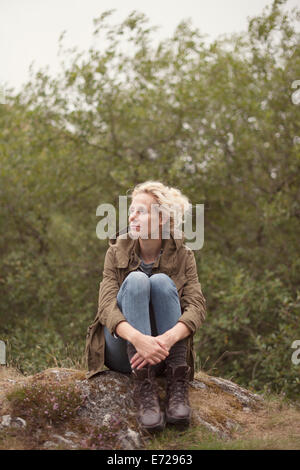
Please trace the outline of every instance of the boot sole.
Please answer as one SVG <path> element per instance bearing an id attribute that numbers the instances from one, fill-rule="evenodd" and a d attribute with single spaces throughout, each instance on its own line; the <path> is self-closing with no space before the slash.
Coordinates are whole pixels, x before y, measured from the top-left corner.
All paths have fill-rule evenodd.
<path id="1" fill-rule="evenodd" d="M 184 429 L 188 427 L 189 427 L 191 418 L 191 412 L 190 415 L 188 417 L 182 418 L 176 418 L 169 416 L 166 412 L 166 423 L 169 424 L 173 425 L 179 428 L 180 429 Z"/>
<path id="2" fill-rule="evenodd" d="M 153 433 L 162 431 L 165 427 L 165 417 L 163 413 L 162 412 L 162 417 L 161 421 L 157 424 L 153 426 L 149 426 L 143 425 L 137 418 L 137 421 L 139 425 L 142 429 L 146 430 L 150 433 Z"/>

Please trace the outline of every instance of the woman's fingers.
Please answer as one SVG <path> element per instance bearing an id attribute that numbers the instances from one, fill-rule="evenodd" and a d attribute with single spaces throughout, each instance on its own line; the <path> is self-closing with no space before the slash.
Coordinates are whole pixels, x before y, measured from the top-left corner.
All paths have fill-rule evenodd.
<path id="1" fill-rule="evenodd" d="M 157 339 L 157 343 L 159 346 L 159 351 L 158 349 L 159 354 L 163 355 L 164 358 L 168 356 L 169 354 L 169 352 L 165 345 L 162 343 L 160 343 Z"/>
<path id="2" fill-rule="evenodd" d="M 135 353 L 133 357 L 131 358 L 130 362 L 137 360 L 140 356 L 141 357 L 139 353 Z"/>
<path id="3" fill-rule="evenodd" d="M 142 368 L 147 365 L 147 361 L 145 359 L 137 368 L 138 370 Z"/>
<path id="4" fill-rule="evenodd" d="M 166 355 L 162 354 L 156 354 L 155 358 L 156 357 L 158 357 L 160 361 L 164 360 L 166 357 Z"/>
<path id="5" fill-rule="evenodd" d="M 159 362 L 160 362 L 160 360 L 152 357 L 147 359 L 141 358 L 131 363 L 131 367 L 134 369 L 135 368 L 139 368 L 143 367 L 148 363 L 152 365 L 154 365 Z"/>
<path id="6" fill-rule="evenodd" d="M 152 365 L 154 365 L 160 362 L 165 358 L 161 357 L 157 356 L 153 356 L 150 358 L 145 359 L 141 357 L 139 357 L 136 359 L 131 361 L 131 365 L 132 369 L 137 368 L 139 369 L 143 367 L 148 363 Z"/>
<path id="7" fill-rule="evenodd" d="M 158 339 L 156 339 L 157 343 L 163 348 L 163 350 L 167 352 L 167 356 L 169 353 L 169 351 L 165 344 Z"/>
<path id="8" fill-rule="evenodd" d="M 151 360 L 157 362 L 155 363 L 160 362 L 160 361 L 165 359 L 165 355 L 161 354 L 157 354 L 145 357 L 144 357 L 140 355 L 134 355 L 130 361 L 131 365 L 135 365 L 140 363 L 142 361 L 149 361 L 151 364 Z"/>
<path id="9" fill-rule="evenodd" d="M 135 361 L 131 363 L 131 365 L 132 369 L 136 368 L 144 362 L 146 361 L 142 358 L 140 359 Z"/>
<path id="10" fill-rule="evenodd" d="M 132 367 L 136 365 L 142 363 L 140 362 L 144 361 L 144 358 L 142 356 L 138 355 L 136 357 L 134 356 L 131 360 L 130 362 Z"/>
<path id="11" fill-rule="evenodd" d="M 163 359 L 170 353 L 166 350 L 160 347 L 159 348 L 155 348 L 154 353 L 153 351 L 153 355 L 161 357 Z"/>
<path id="12" fill-rule="evenodd" d="M 160 362 L 160 360 L 164 360 L 169 354 L 169 352 L 164 350 L 157 350 L 150 354 L 151 353 L 146 354 L 142 354 L 137 352 L 132 358 L 130 362 L 136 361 L 138 358 L 147 360 L 150 358 L 157 358 Z"/>
<path id="13" fill-rule="evenodd" d="M 137 357 L 135 358 L 133 357 L 130 362 L 131 363 L 131 367 L 134 368 L 135 368 L 141 364 L 141 363 L 146 362 L 147 362 L 147 359 L 141 356 L 142 355 L 137 355 Z"/>

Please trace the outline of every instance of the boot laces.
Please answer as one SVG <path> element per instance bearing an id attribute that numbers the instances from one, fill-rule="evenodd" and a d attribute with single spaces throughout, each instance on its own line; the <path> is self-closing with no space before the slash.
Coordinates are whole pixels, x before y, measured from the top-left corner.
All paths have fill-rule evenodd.
<path id="1" fill-rule="evenodd" d="M 140 399 L 144 408 L 147 409 L 151 410 L 152 409 L 156 409 L 157 405 L 156 392 L 152 383 L 149 379 L 145 379 L 140 385 L 139 389 Z"/>
<path id="2" fill-rule="evenodd" d="M 187 399 L 187 395 L 188 383 L 185 379 L 179 378 L 181 379 L 173 380 L 169 385 L 169 394 L 170 398 L 174 404 L 177 403 L 181 403 L 186 401 Z"/>

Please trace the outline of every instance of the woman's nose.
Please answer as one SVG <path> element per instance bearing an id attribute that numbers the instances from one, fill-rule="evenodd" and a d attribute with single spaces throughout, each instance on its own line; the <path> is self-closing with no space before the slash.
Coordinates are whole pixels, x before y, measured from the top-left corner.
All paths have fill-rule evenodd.
<path id="1" fill-rule="evenodd" d="M 132 212 L 129 217 L 129 221 L 133 221 L 135 218 L 135 212 Z"/>

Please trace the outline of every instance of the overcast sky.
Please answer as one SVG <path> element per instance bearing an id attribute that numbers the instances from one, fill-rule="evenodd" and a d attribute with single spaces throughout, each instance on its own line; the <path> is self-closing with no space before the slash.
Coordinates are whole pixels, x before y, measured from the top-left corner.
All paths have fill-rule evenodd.
<path id="1" fill-rule="evenodd" d="M 58 47 L 58 39 L 61 33 L 66 30 L 64 45 L 69 47 L 78 46 L 80 50 L 87 50 L 92 43 L 93 18 L 98 17 L 104 10 L 116 9 L 112 19 L 115 24 L 122 21 L 134 10 L 141 11 L 147 15 L 152 26 L 157 25 L 161 27 L 157 35 L 160 39 L 170 36 L 179 22 L 183 19 L 191 18 L 194 26 L 198 27 L 202 33 L 209 35 L 207 40 L 211 40 L 222 34 L 246 30 L 247 24 L 247 17 L 260 14 L 265 6 L 272 4 L 272 0 L 95 0 L 0 0 L 0 16 L 1 20 L 0 39 L 0 55 L 1 59 L 0 78 L 0 85 L 5 88 L 13 88 L 18 91 L 21 85 L 27 81 L 29 77 L 28 71 L 30 63 L 34 62 L 34 70 L 49 65 L 51 74 L 55 74 L 59 70 Z M 286 8 L 290 9 L 300 4 L 299 0 L 287 0 Z"/>

